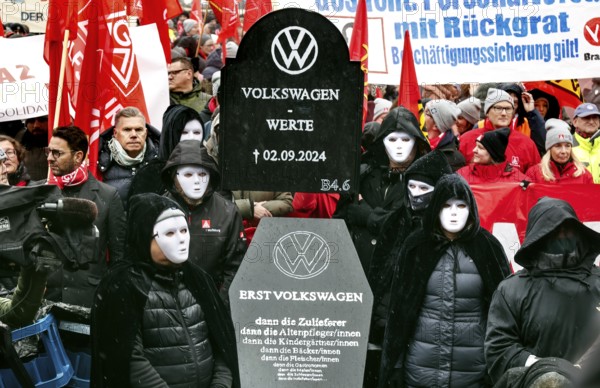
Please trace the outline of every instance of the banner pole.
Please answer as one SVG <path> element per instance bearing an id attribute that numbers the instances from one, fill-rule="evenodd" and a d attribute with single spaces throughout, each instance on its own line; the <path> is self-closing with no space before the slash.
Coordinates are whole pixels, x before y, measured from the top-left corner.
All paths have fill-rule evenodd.
<path id="1" fill-rule="evenodd" d="M 61 61 L 59 79 L 57 90 L 56 103 L 55 108 L 53 128 L 51 129 L 58 127 L 60 113 L 60 109 L 62 101 L 62 90 L 64 82 L 64 78 L 65 74 L 68 45 L 70 32 L 67 27 L 64 34 Z"/>

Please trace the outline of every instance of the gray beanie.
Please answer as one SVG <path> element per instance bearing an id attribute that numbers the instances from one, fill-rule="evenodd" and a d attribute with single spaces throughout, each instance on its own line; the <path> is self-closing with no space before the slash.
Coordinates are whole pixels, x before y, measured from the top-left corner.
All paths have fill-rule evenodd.
<path id="1" fill-rule="evenodd" d="M 385 113 L 389 112 L 392 106 L 392 102 L 386 99 L 382 98 L 375 98 L 374 103 L 373 120 L 375 120 L 381 115 Z"/>
<path id="2" fill-rule="evenodd" d="M 509 102 L 514 109 L 514 101 L 511 95 L 503 90 L 494 88 L 489 88 L 487 94 L 487 98 L 486 96 L 484 108 L 485 114 L 487 114 L 490 108 L 494 105 L 502 101 Z"/>
<path id="3" fill-rule="evenodd" d="M 198 22 L 195 20 L 191 19 L 187 19 L 183 21 L 183 28 L 186 34 L 190 32 L 194 26 L 198 26 Z"/>
<path id="4" fill-rule="evenodd" d="M 445 132 L 450 129 L 455 123 L 457 118 L 460 113 L 460 110 L 455 103 L 447 100 L 443 100 L 432 100 L 427 103 L 427 108 L 432 115 L 435 123 L 438 128 L 441 132 Z"/>
<path id="5" fill-rule="evenodd" d="M 546 151 L 547 151 L 556 144 L 565 142 L 570 144 L 574 146 L 577 145 L 570 131 L 570 127 L 565 121 L 557 119 L 552 118 L 547 120 L 545 126 L 547 131 L 546 138 L 545 147 Z"/>
<path id="6" fill-rule="evenodd" d="M 480 100 L 474 97 L 471 97 L 467 99 L 460 102 L 457 106 L 461 112 L 460 116 L 461 116 L 467 121 L 471 124 L 475 124 L 480 120 L 481 102 Z"/>

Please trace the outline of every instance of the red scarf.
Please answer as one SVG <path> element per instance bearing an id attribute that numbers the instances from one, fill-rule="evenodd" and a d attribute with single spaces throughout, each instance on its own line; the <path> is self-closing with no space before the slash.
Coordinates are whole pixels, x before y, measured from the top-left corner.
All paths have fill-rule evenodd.
<path id="1" fill-rule="evenodd" d="M 54 184 L 58 186 L 62 190 L 66 186 L 76 186 L 80 185 L 84 183 L 88 180 L 88 173 L 87 164 L 85 162 L 72 172 L 68 174 L 62 176 L 56 177 L 50 173 L 50 177 L 47 184 Z"/>

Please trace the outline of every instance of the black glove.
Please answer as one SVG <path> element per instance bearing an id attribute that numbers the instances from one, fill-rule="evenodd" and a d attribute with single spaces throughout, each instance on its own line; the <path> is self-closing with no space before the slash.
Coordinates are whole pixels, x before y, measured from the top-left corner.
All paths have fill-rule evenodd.
<path id="1" fill-rule="evenodd" d="M 359 204 L 351 204 L 348 206 L 347 213 L 348 219 L 351 224 L 358 226 L 364 226 L 367 224 L 368 218 L 372 210 L 368 204 L 367 205 L 364 201 Z"/>
<path id="2" fill-rule="evenodd" d="M 31 262 L 31 266 L 38 272 L 52 273 L 62 266 L 62 261 L 57 257 L 51 244 L 43 239 L 39 239 L 34 245 L 30 252 L 29 257 Z"/>

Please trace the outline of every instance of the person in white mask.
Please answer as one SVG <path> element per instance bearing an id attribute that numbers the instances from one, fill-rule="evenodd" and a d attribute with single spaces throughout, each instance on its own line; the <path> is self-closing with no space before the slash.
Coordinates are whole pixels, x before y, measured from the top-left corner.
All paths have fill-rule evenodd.
<path id="1" fill-rule="evenodd" d="M 487 376 L 484 354 L 484 342 L 489 304 L 493 293 L 499 283 L 510 274 L 509 265 L 501 245 L 495 237 L 481 227 L 474 197 L 466 181 L 456 174 L 449 174 L 441 177 L 435 186 L 432 197 L 423 217 L 423 225 L 407 238 L 402 246 L 392 280 L 387 329 L 385 333 L 380 380 L 381 386 L 436 387 L 485 387 Z"/>
<path id="2" fill-rule="evenodd" d="M 177 202 L 185 212 L 185 216 L 189 223 L 190 247 L 190 259 L 212 276 L 224 301 L 228 300 L 227 291 L 245 253 L 246 244 L 241 217 L 234 203 L 223 198 L 214 188 L 219 186 L 220 176 L 216 165 L 198 140 L 183 140 L 176 145 L 161 174 L 162 182 L 169 192 L 165 195 Z"/>
<path id="3" fill-rule="evenodd" d="M 172 200 L 152 193 L 136 195 L 131 198 L 127 234 L 127 259 L 116 264 L 98 286 L 92 309 L 92 385 L 99 386 L 130 387 L 171 386 L 206 386 L 239 387 L 234 328 L 225 306 L 219 297 L 211 277 L 189 258 L 190 233 L 184 211 Z"/>

